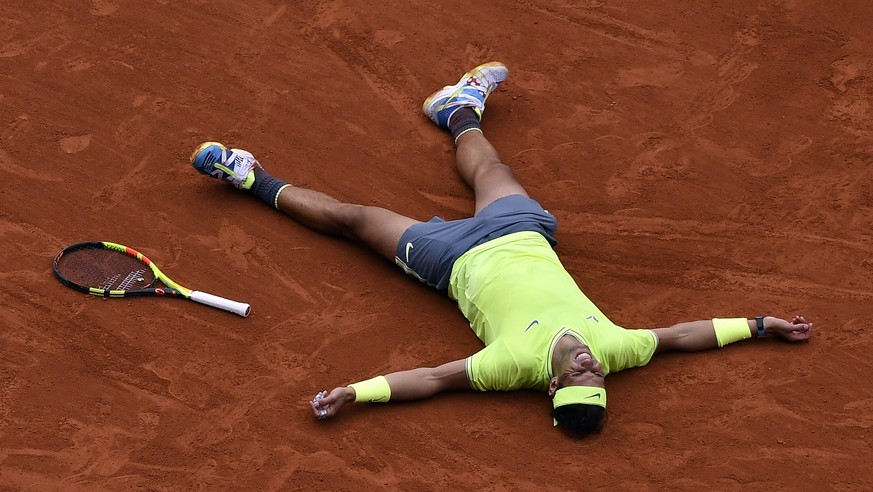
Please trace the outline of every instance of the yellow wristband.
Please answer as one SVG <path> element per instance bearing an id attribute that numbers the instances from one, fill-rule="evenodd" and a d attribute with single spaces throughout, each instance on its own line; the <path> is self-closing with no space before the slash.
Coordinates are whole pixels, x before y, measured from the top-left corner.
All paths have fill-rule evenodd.
<path id="1" fill-rule="evenodd" d="M 724 319 L 714 318 L 712 321 L 719 347 L 738 341 L 751 338 L 751 332 L 746 318 L 734 318 Z"/>
<path id="2" fill-rule="evenodd" d="M 390 386 L 387 380 L 384 376 L 378 376 L 371 379 L 348 385 L 356 392 L 355 402 L 376 402 L 383 403 L 390 401 L 391 391 Z"/>

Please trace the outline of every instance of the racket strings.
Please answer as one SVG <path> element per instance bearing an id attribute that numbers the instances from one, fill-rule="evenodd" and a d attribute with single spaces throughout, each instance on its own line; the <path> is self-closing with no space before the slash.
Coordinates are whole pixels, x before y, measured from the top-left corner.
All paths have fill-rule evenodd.
<path id="1" fill-rule="evenodd" d="M 65 252 L 59 260 L 57 268 L 60 275 L 72 282 L 85 287 L 107 290 L 135 290 L 149 287 L 155 280 L 154 273 L 145 263 L 124 253 L 100 248 L 86 248 Z"/>

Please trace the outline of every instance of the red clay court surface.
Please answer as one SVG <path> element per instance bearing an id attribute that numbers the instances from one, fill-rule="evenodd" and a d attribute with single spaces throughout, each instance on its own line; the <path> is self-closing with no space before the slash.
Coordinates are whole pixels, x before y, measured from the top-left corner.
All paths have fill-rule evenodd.
<path id="1" fill-rule="evenodd" d="M 869 490 L 873 410 L 870 351 L 873 313 L 873 46 L 869 41 L 873 3 L 841 1 L 633 2 L 514 0 L 504 2 L 126 1 L 37 2 L 6 0 L 0 6 L 0 238 L 0 490 L 451 490 L 558 490 L 583 487 L 616 490 Z M 706 353 L 663 356 L 646 367 L 609 376 L 609 420 L 601 435 L 576 442 L 551 427 L 549 398 L 538 393 L 450 394 L 425 402 L 352 407 L 334 421 L 317 422 L 306 405 L 316 392 L 383 373 L 463 358 L 481 347 L 452 302 L 404 275 L 394 266 L 347 242 L 317 235 L 224 184 L 195 174 L 186 158 L 202 140 L 218 140 L 252 151 L 272 174 L 346 200 L 389 207 L 420 219 L 461 217 L 472 213 L 472 196 L 454 172 L 451 140 L 421 115 L 420 104 L 428 94 L 482 61 L 506 62 L 511 76 L 489 100 L 484 130 L 532 195 L 559 218 L 559 254 L 582 288 L 615 322 L 630 327 L 652 327 L 717 316 L 805 315 L 817 325 L 809 344 L 754 340 Z M 64 287 L 51 276 L 51 259 L 64 245 L 85 240 L 112 240 L 142 250 L 184 285 L 252 303 L 248 319 L 182 300 L 93 298 Z"/>

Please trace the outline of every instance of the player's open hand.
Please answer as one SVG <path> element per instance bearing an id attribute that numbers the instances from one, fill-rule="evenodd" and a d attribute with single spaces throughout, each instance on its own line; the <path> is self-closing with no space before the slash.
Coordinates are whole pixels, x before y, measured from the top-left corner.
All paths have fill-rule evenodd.
<path id="1" fill-rule="evenodd" d="M 766 317 L 764 321 L 765 325 L 765 330 L 767 334 L 777 336 L 789 342 L 798 342 L 808 340 L 812 333 L 813 324 L 809 322 L 802 316 L 795 316 L 790 320 L 786 320 L 773 317 Z"/>
<path id="2" fill-rule="evenodd" d="M 316 418 L 320 419 L 324 419 L 332 417 L 337 414 L 346 402 L 354 399 L 354 391 L 347 387 L 337 387 L 329 393 L 326 391 L 319 392 L 314 399 L 310 401 L 311 408 Z"/>

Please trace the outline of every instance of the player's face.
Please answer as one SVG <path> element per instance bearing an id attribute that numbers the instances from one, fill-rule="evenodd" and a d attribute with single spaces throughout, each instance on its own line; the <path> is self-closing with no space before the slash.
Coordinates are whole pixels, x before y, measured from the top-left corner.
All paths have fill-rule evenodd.
<path id="1" fill-rule="evenodd" d="M 604 387 L 604 378 L 603 369 L 600 363 L 596 360 L 588 347 L 583 344 L 569 352 L 567 363 L 559 378 L 559 382 L 565 386 L 577 386 L 575 385 L 587 386 Z"/>

